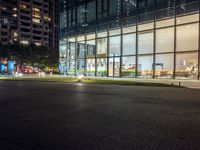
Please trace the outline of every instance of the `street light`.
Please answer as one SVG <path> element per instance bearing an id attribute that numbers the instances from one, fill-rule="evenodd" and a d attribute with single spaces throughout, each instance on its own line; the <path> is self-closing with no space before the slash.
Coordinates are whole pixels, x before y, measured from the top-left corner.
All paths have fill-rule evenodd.
<path id="1" fill-rule="evenodd" d="M 81 81 L 84 76 L 83 75 L 79 75 L 78 78 L 78 82 L 82 82 Z"/>

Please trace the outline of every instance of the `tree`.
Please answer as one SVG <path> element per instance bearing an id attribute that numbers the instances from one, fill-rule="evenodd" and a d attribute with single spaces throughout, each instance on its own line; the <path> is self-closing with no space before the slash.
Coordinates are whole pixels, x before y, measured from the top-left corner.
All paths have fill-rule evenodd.
<path id="1" fill-rule="evenodd" d="M 0 42 L 0 58 L 8 58 L 9 57 L 9 53 L 8 46 L 4 45 Z"/>
<path id="2" fill-rule="evenodd" d="M 43 46 L 37 46 L 34 44 L 27 45 L 23 45 L 17 42 L 15 42 L 9 45 L 4 45 L 0 43 L 0 57 L 2 58 L 6 58 L 15 60 L 18 64 L 29 65 L 27 66 L 32 66 L 44 69 L 45 67 L 53 69 L 58 68 L 59 56 L 58 50 L 54 49 L 48 49 L 47 47 Z"/>

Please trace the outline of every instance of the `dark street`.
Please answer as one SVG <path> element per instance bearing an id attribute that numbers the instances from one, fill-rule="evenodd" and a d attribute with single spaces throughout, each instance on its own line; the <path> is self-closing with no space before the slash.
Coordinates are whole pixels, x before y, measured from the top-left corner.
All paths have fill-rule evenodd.
<path id="1" fill-rule="evenodd" d="M 93 85 L 78 83 L 74 84 L 52 83 L 9 81 L 0 81 L 0 150 L 200 150 L 200 90 L 195 90 L 183 88 L 157 87 L 131 86 L 103 85 Z"/>

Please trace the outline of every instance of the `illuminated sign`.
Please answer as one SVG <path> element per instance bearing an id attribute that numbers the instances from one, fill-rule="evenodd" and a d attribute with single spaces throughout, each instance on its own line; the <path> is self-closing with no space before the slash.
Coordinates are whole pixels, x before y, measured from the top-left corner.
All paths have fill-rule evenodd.
<path id="1" fill-rule="evenodd" d="M 14 61 L 8 61 L 8 71 L 14 71 Z"/>
<path id="2" fill-rule="evenodd" d="M 0 66 L 0 71 L 3 72 L 5 71 L 5 66 L 6 65 L 2 64 Z"/>

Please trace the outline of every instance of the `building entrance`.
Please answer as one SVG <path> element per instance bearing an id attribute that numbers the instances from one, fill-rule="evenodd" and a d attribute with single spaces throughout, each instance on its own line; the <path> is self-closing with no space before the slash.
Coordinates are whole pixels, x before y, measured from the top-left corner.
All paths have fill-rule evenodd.
<path id="1" fill-rule="evenodd" d="M 108 73 L 109 77 L 120 77 L 120 57 L 111 57 L 113 58 L 109 58 L 109 75 Z"/>

